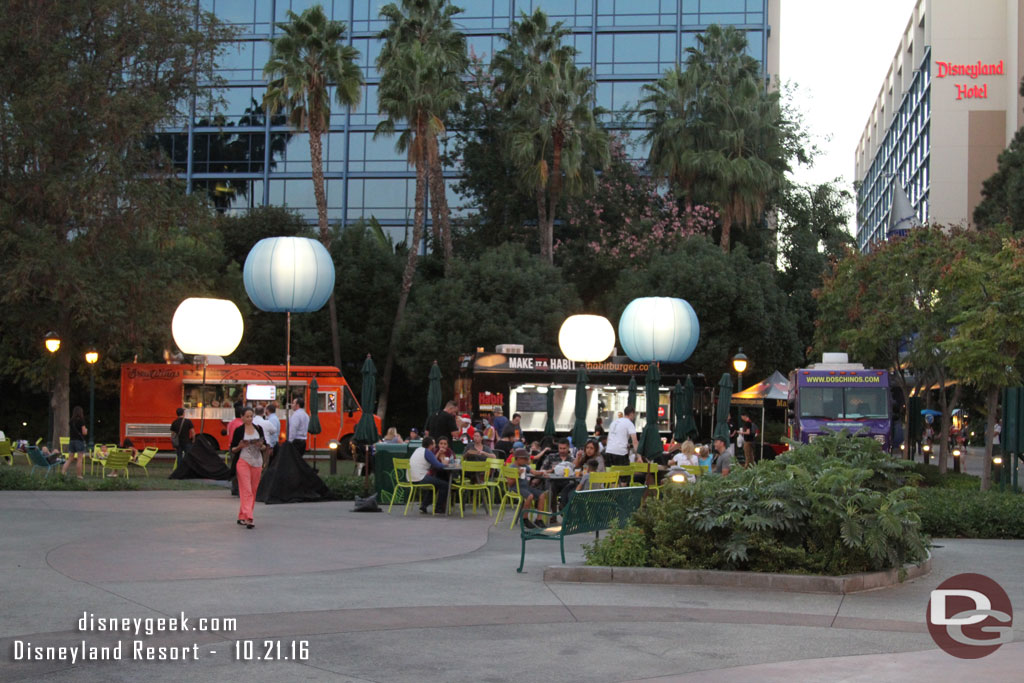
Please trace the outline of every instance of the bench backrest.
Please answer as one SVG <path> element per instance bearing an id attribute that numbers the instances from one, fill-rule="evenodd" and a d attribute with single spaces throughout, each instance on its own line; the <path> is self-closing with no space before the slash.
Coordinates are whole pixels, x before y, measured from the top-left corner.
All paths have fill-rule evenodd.
<path id="1" fill-rule="evenodd" d="M 565 509 L 562 524 L 563 534 L 583 533 L 608 529 L 614 524 L 620 528 L 625 527 L 631 516 L 640 506 L 645 490 L 644 486 L 627 487 L 578 491 L 573 495 Z"/>
<path id="2" fill-rule="evenodd" d="M 51 463 L 47 459 L 42 453 L 37 446 L 28 446 L 27 451 L 31 462 L 34 466 L 45 467 L 50 467 Z"/>

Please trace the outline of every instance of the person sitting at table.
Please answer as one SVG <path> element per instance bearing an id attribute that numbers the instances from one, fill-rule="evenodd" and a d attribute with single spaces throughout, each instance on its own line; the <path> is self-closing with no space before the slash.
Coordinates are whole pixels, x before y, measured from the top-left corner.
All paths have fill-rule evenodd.
<path id="1" fill-rule="evenodd" d="M 467 461 L 484 461 L 488 458 L 493 456 L 493 451 L 484 443 L 483 434 L 479 431 L 475 431 L 472 442 L 466 448 L 463 455 Z"/>
<path id="2" fill-rule="evenodd" d="M 592 459 L 587 461 L 582 478 L 575 486 L 571 485 L 564 488 L 559 496 L 560 504 L 560 510 L 564 510 L 575 492 L 588 490 L 590 485 L 590 474 L 594 472 L 598 471 L 598 463 L 597 459 Z M 552 517 L 552 523 L 556 522 L 556 518 Z"/>
<path id="3" fill-rule="evenodd" d="M 710 470 L 713 459 L 713 457 L 707 445 L 701 445 L 697 452 L 698 458 L 698 465 L 702 468 L 704 473 L 710 473 Z"/>
<path id="4" fill-rule="evenodd" d="M 583 448 L 578 450 L 575 462 L 575 468 L 586 468 L 588 463 L 592 461 L 597 463 L 597 471 L 605 472 L 605 461 L 600 449 L 600 445 L 598 441 L 594 439 L 590 439 L 586 443 Z"/>
<path id="5" fill-rule="evenodd" d="M 396 428 L 392 426 L 388 430 L 384 437 L 381 440 L 382 443 L 393 444 L 400 444 L 404 443 L 401 437 L 398 433 Z"/>
<path id="6" fill-rule="evenodd" d="M 679 466 L 695 466 L 699 465 L 696 448 L 692 441 L 688 439 L 682 443 L 678 452 L 673 456 L 672 461 Z"/>
<path id="7" fill-rule="evenodd" d="M 518 448 L 513 453 L 515 466 L 519 469 L 519 491 L 523 501 L 522 505 L 523 525 L 528 528 L 546 527 L 545 523 L 539 519 L 535 522 L 528 519 L 529 510 L 535 506 L 538 510 L 543 508 L 548 493 L 531 485 L 530 469 L 528 465 L 529 459 L 529 452 L 524 448 Z M 508 485 L 514 487 L 514 482 L 509 480 Z"/>
<path id="8" fill-rule="evenodd" d="M 409 436 L 407 441 L 412 441 L 420 439 L 420 434 L 417 428 L 414 427 L 409 430 Z"/>
<path id="9" fill-rule="evenodd" d="M 444 463 L 438 460 L 433 451 L 434 441 L 430 436 L 424 436 L 421 445 L 411 454 L 408 473 L 411 483 L 431 484 L 435 487 L 437 497 L 435 501 L 425 496 L 421 501 L 420 511 L 427 515 L 429 506 L 433 501 L 436 513 L 445 514 L 446 510 L 444 509 L 448 495 L 448 482 L 440 477 L 432 475 L 431 471 L 444 471 Z M 427 490 L 427 496 L 433 495 L 433 491 Z"/>
<path id="10" fill-rule="evenodd" d="M 450 445 L 449 438 L 442 436 L 436 440 L 437 447 L 435 455 L 438 461 L 447 465 L 449 463 L 455 458 L 455 454 Z"/>
<path id="11" fill-rule="evenodd" d="M 545 472 L 551 473 L 560 462 L 567 461 L 570 456 L 570 447 L 569 440 L 564 437 L 558 441 L 557 450 L 547 453 L 544 457 L 539 458 L 537 470 Z"/>
<path id="12" fill-rule="evenodd" d="M 497 441 L 497 433 L 495 427 L 489 422 L 487 418 L 483 418 L 482 423 L 484 445 L 492 449 L 494 448 Z"/>

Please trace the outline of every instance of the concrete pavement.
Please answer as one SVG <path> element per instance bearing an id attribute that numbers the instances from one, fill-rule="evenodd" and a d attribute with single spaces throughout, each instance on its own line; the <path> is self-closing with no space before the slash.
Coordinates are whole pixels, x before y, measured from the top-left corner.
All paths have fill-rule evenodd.
<path id="1" fill-rule="evenodd" d="M 935 681 L 952 677 L 1018 681 L 1024 664 L 1024 644 L 1015 642 L 983 660 L 959 661 L 938 650 L 925 630 L 924 614 L 929 592 L 948 576 L 970 570 L 986 574 L 1004 586 L 1018 610 L 1024 610 L 1024 541 L 937 540 L 933 574 L 890 589 L 846 596 L 783 593 L 707 587 L 543 583 L 543 566 L 559 562 L 557 544 L 530 543 L 525 574 L 517 574 L 519 533 L 491 526 L 489 519 L 351 513 L 351 502 L 257 507 L 254 531 L 233 524 L 238 502 L 222 490 L 101 493 L 0 492 L 0 681 L 219 680 L 410 681 L 657 680 L 866 680 Z M 16 647 L 111 646 L 123 638 L 121 662 L 13 661 Z M 192 630 L 184 633 L 155 628 L 152 636 L 77 629 L 82 614 L 100 618 L 167 619 L 184 613 Z M 198 660 L 181 662 L 135 660 L 133 640 L 162 654 L 197 654 Z M 213 631 L 195 631 L 200 618 L 236 619 L 236 623 L 209 624 Z M 582 561 L 579 537 L 567 546 L 568 561 Z"/>

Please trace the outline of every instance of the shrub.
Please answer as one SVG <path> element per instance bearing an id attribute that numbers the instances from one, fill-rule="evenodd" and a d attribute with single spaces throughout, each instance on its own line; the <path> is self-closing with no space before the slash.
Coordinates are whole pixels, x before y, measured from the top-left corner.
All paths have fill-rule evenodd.
<path id="1" fill-rule="evenodd" d="M 640 529 L 633 525 L 628 525 L 621 529 L 614 528 L 610 530 L 604 539 L 595 540 L 594 544 L 584 544 L 583 548 L 587 564 L 599 566 L 640 567 L 646 566 L 648 558 L 648 550 L 645 535 Z"/>
<path id="2" fill-rule="evenodd" d="M 948 488 L 964 490 L 980 490 L 980 477 L 963 473 L 948 472 L 944 475 L 940 474 L 938 466 L 925 463 L 911 462 L 910 469 L 921 477 L 919 484 L 921 487 L 936 488 Z"/>
<path id="3" fill-rule="evenodd" d="M 659 501 L 651 501 L 633 517 L 633 524 L 644 534 L 650 565 L 662 567 L 838 574 L 889 568 L 924 559 L 926 552 L 913 484 L 919 478 L 905 461 L 895 460 L 883 452 L 877 442 L 838 435 L 826 437 L 750 468 L 733 470 L 728 477 L 707 477 L 683 489 L 670 491 Z"/>
<path id="4" fill-rule="evenodd" d="M 1007 492 L 933 488 L 919 491 L 920 513 L 923 530 L 930 535 L 940 537 L 997 538 L 1024 538 L 1024 496 Z"/>
<path id="5" fill-rule="evenodd" d="M 350 475 L 331 475 L 322 478 L 324 482 L 330 491 L 333 497 L 338 500 L 354 500 L 355 498 L 364 496 L 364 478 Z"/>

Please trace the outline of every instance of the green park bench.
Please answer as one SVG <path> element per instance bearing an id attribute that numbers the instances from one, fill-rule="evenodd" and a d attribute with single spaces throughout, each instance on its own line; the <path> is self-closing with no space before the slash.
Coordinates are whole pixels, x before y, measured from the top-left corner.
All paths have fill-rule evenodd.
<path id="1" fill-rule="evenodd" d="M 545 528 L 529 529 L 522 524 L 525 517 L 520 517 L 521 542 L 522 546 L 520 566 L 516 571 L 522 573 L 525 556 L 525 545 L 528 540 L 559 540 L 562 564 L 565 564 L 564 538 L 569 535 L 593 532 L 597 533 L 615 526 L 619 528 L 625 527 L 633 513 L 640 507 L 646 487 L 642 486 L 627 487 L 589 490 L 576 492 L 562 511 L 562 524 Z M 539 511 L 535 512 L 540 515 L 552 516 L 557 513 Z"/>

